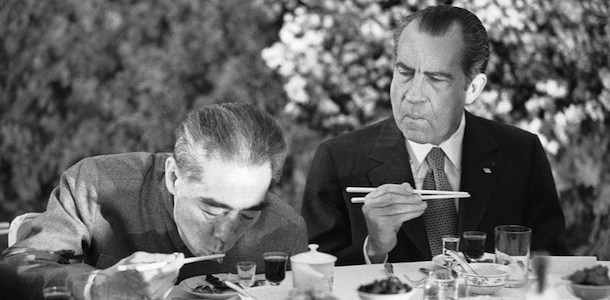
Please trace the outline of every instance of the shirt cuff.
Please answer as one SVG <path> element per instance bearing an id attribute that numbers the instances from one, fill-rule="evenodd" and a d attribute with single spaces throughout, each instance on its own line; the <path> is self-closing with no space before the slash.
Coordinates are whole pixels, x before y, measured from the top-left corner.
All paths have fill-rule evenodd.
<path id="1" fill-rule="evenodd" d="M 373 264 L 370 259 L 367 253 L 367 249 L 369 237 L 368 234 L 364 241 L 363 246 L 363 254 L 365 262 L 365 264 Z M 388 258 L 388 254 L 386 254 L 382 263 L 384 264 L 387 262 Z"/>
<path id="2" fill-rule="evenodd" d="M 92 300 L 91 292 L 91 288 L 97 274 L 100 270 L 94 270 L 90 275 L 84 287 L 84 292 L 83 294 L 84 300 Z"/>

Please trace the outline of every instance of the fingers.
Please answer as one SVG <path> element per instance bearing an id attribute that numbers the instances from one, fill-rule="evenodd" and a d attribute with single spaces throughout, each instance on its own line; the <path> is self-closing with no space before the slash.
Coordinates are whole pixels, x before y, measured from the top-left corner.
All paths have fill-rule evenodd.
<path id="1" fill-rule="evenodd" d="M 409 183 L 401 184 L 387 184 L 380 186 L 365 196 L 364 204 L 362 209 L 368 229 L 369 241 L 367 252 L 369 255 L 382 256 L 392 250 L 396 244 L 397 240 L 396 234 L 400 229 L 403 223 L 410 220 L 421 216 L 427 208 L 427 203 L 423 201 L 420 195 L 413 192 L 413 189 Z"/>
<path id="2" fill-rule="evenodd" d="M 362 210 L 368 223 L 374 224 L 378 228 L 397 228 L 404 222 L 420 216 L 423 214 L 427 207 L 427 203 L 422 200 L 420 195 L 413 193 L 413 189 L 409 183 L 404 183 L 399 185 L 395 184 L 386 184 L 379 187 L 372 192 L 366 195 L 364 204 Z"/>
<path id="3" fill-rule="evenodd" d="M 110 272 L 115 279 L 111 288 L 114 292 L 124 295 L 145 296 L 149 299 L 163 299 L 164 296 L 174 285 L 178 276 L 180 268 L 184 265 L 184 254 L 180 253 L 167 254 L 156 253 L 137 252 L 122 260 L 116 265 L 102 272 Z M 131 268 L 120 271 L 119 266 L 127 264 L 152 264 L 157 263 L 159 267 L 139 269 Z"/>
<path id="4" fill-rule="evenodd" d="M 420 194 L 413 193 L 413 190 L 407 182 L 400 185 L 390 184 L 382 185 L 370 193 L 365 196 L 364 204 L 375 207 L 382 207 L 398 203 L 407 204 L 414 204 L 421 205 L 422 201 Z"/>
<path id="5" fill-rule="evenodd" d="M 407 195 L 413 194 L 413 189 L 409 183 L 407 182 L 400 184 L 385 184 L 380 186 L 367 195 L 367 197 L 376 198 L 388 193 L 392 194 Z"/>

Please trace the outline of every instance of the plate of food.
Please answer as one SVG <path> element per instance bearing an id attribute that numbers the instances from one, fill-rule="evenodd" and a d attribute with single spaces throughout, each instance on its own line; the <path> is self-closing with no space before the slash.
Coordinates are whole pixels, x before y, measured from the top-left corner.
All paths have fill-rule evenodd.
<path id="1" fill-rule="evenodd" d="M 224 282 L 226 280 L 237 282 L 237 275 L 233 274 L 208 274 L 204 275 L 196 276 L 185 279 L 179 283 L 178 287 L 191 295 L 202 298 L 209 299 L 229 299 L 238 295 L 235 291 L 228 287 Z M 264 274 L 260 274 L 255 277 L 256 278 L 255 285 L 264 285 Z"/>
<path id="2" fill-rule="evenodd" d="M 415 299 L 416 291 L 408 285 L 402 282 L 396 276 L 381 280 L 376 280 L 372 283 L 361 285 L 357 291 L 358 295 L 361 300 L 404 300 Z"/>

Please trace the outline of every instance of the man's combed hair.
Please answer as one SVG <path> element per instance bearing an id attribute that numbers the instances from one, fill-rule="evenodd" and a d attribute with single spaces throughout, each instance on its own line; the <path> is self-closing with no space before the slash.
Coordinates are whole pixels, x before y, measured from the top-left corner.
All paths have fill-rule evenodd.
<path id="1" fill-rule="evenodd" d="M 201 180 L 201 173 L 205 172 L 203 160 L 215 156 L 225 161 L 239 162 L 245 166 L 259 166 L 270 161 L 274 180 L 279 180 L 287 149 L 285 140 L 282 131 L 273 118 L 264 112 L 248 104 L 226 103 L 226 104 L 206 106 L 189 114 L 176 131 L 176 140 L 174 154 L 180 172 L 184 172 L 189 180 L 196 181 Z"/>
<path id="2" fill-rule="evenodd" d="M 448 32 L 452 25 L 455 23 L 460 25 L 464 47 L 461 59 L 462 70 L 470 82 L 478 73 L 484 73 L 489 60 L 490 48 L 486 30 L 478 17 L 467 10 L 462 8 L 446 5 L 440 5 L 438 6 L 432 6 L 416 12 L 406 17 L 398 27 L 394 34 L 394 40 L 395 44 L 394 49 L 396 54 L 400 37 L 405 27 L 414 20 L 418 20 L 418 28 L 420 32 L 424 32 L 433 36 L 441 36 Z"/>

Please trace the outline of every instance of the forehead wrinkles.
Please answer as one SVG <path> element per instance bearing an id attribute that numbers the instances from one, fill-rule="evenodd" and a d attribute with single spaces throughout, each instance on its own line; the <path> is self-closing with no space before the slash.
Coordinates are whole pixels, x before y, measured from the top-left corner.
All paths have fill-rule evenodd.
<path id="1" fill-rule="evenodd" d="M 460 37 L 459 26 L 453 26 L 445 35 L 435 36 L 419 31 L 414 24 L 410 24 L 404 30 L 400 38 L 396 62 L 405 64 L 407 67 L 415 69 L 416 71 L 450 73 L 457 77 L 461 71 L 460 56 L 463 49 L 463 42 Z"/>

